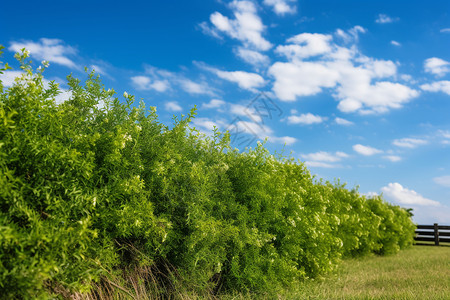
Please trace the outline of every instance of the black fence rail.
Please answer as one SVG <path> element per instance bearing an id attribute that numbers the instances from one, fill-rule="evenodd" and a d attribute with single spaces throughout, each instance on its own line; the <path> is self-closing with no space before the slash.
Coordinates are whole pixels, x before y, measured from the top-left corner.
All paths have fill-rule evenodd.
<path id="1" fill-rule="evenodd" d="M 416 232 L 415 230 L 416 235 L 414 239 L 416 245 L 433 245 L 429 243 L 422 243 L 425 242 L 434 242 L 434 245 L 439 246 L 441 242 L 442 243 L 450 243 L 450 226 L 446 225 L 438 225 L 436 222 L 432 225 L 417 225 Z"/>

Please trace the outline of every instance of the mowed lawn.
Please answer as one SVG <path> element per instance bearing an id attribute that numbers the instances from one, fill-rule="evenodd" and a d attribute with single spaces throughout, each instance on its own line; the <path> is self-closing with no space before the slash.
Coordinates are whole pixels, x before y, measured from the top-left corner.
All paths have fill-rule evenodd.
<path id="1" fill-rule="evenodd" d="M 420 246 L 414 246 L 413 248 L 401 251 L 397 254 L 383 257 L 375 256 L 344 260 L 336 273 L 319 280 L 308 281 L 300 286 L 299 290 L 279 297 L 289 299 L 450 299 L 450 247 Z"/>

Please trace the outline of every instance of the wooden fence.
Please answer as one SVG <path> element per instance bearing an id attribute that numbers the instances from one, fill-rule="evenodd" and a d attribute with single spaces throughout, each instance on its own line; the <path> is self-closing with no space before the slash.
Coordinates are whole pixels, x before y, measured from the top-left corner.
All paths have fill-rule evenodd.
<path id="1" fill-rule="evenodd" d="M 417 245 L 434 245 L 439 246 L 441 242 L 446 243 L 450 243 L 450 226 L 443 225 L 439 225 L 436 223 L 433 225 L 417 225 L 415 240 Z M 434 242 L 434 244 L 426 243 L 419 243 L 422 242 Z"/>

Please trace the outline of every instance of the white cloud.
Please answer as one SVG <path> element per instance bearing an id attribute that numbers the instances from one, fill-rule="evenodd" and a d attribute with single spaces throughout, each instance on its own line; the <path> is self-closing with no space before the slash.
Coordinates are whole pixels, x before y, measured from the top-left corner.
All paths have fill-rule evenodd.
<path id="1" fill-rule="evenodd" d="M 389 183 L 389 184 L 381 189 L 381 190 L 386 198 L 397 203 L 405 205 L 433 206 L 440 206 L 440 203 L 436 201 L 428 199 L 417 193 L 416 191 L 405 188 L 399 183 Z"/>
<path id="2" fill-rule="evenodd" d="M 450 28 L 444 28 L 439 31 L 442 33 L 450 33 Z"/>
<path id="3" fill-rule="evenodd" d="M 424 145 L 428 143 L 426 140 L 413 138 L 405 138 L 401 139 L 397 139 L 392 142 L 392 144 L 399 147 L 408 148 L 415 148 L 421 145 Z"/>
<path id="4" fill-rule="evenodd" d="M 201 107 L 205 109 L 216 109 L 221 107 L 225 105 L 226 103 L 225 101 L 217 99 L 213 99 L 208 103 L 203 103 Z"/>
<path id="5" fill-rule="evenodd" d="M 282 137 L 278 137 L 272 136 L 270 138 L 269 136 L 269 141 L 274 142 L 280 144 L 284 144 L 288 146 L 292 145 L 293 144 L 299 140 L 293 137 L 286 136 Z"/>
<path id="6" fill-rule="evenodd" d="M 196 127 L 200 127 L 201 129 L 206 131 L 208 132 L 212 132 L 214 128 L 214 127 L 219 128 L 219 125 L 215 122 L 207 118 L 194 118 L 192 122 Z"/>
<path id="7" fill-rule="evenodd" d="M 288 40 L 290 42 L 304 43 L 302 45 L 292 44 L 277 47 L 276 51 L 286 57 L 289 62 L 276 62 L 268 69 L 268 74 L 274 78 L 274 83 L 272 89 L 278 98 L 283 101 L 294 101 L 301 97 L 315 95 L 327 88 L 331 90 L 333 97 L 339 100 L 338 109 L 346 113 L 357 112 L 363 114 L 384 113 L 392 109 L 397 109 L 419 95 L 419 92 L 403 84 L 389 81 L 397 76 L 397 65 L 392 61 L 374 59 L 360 54 L 354 45 L 349 48 L 344 48 L 332 42 L 332 37 L 328 35 L 312 34 L 303 33 Z M 336 33 L 345 39 L 351 39 L 351 34 L 341 30 Z M 306 61 L 302 59 L 317 56 L 314 61 Z M 355 35 L 363 29 L 359 30 L 355 29 Z"/>
<path id="8" fill-rule="evenodd" d="M 384 158 L 391 161 L 392 162 L 397 162 L 402 160 L 403 159 L 399 156 L 393 155 L 386 155 L 388 156 L 383 156 L 383 158 Z"/>
<path id="9" fill-rule="evenodd" d="M 297 0 L 264 0 L 263 3 L 268 6 L 272 7 L 274 12 L 278 15 L 292 14 L 296 12 L 296 7 L 297 6 L 288 4 L 291 2 L 295 2 Z"/>
<path id="10" fill-rule="evenodd" d="M 19 42 L 15 41 L 11 43 L 10 47 L 8 49 L 15 52 L 20 52 L 22 48 L 26 48 L 30 52 L 30 56 L 35 58 L 39 60 L 46 60 L 53 63 L 65 66 L 70 68 L 74 68 L 79 69 L 80 67 L 76 65 L 74 61 L 68 57 L 70 56 L 74 56 L 77 52 L 75 48 L 65 45 L 62 40 L 56 39 L 41 38 L 39 42 L 27 41 Z"/>
<path id="11" fill-rule="evenodd" d="M 426 59 L 424 63 L 424 68 L 426 72 L 437 75 L 438 76 L 442 76 L 449 72 L 450 72 L 450 62 L 444 60 L 436 57 L 431 57 L 433 58 Z"/>
<path id="12" fill-rule="evenodd" d="M 257 9 L 254 3 L 250 1 L 240 1 L 234 0 L 228 5 L 232 10 L 234 15 L 234 19 L 230 19 L 217 11 L 210 15 L 210 21 L 214 27 L 209 29 L 209 33 L 214 36 L 220 33 L 224 33 L 230 37 L 238 40 L 244 43 L 248 47 L 253 47 L 259 50 L 267 50 L 271 48 L 272 44 L 262 37 L 265 27 L 257 13 Z M 206 27 L 201 25 L 204 31 L 208 31 L 203 27 Z"/>
<path id="13" fill-rule="evenodd" d="M 295 101 L 300 96 L 305 96 L 314 95 L 322 91 L 323 88 L 330 88 L 335 86 L 340 74 L 335 70 L 329 68 L 321 63 L 311 62 L 305 62 L 287 63 L 277 62 L 269 68 L 269 74 L 273 76 L 275 79 L 273 90 L 278 98 L 283 101 Z"/>
<path id="14" fill-rule="evenodd" d="M 4 73 L 2 74 L 0 74 L 0 80 L 1 80 L 4 87 L 11 87 L 14 83 L 16 78 L 21 77 L 24 73 L 21 71 L 15 71 L 7 70 L 9 71 L 4 71 Z"/>
<path id="15" fill-rule="evenodd" d="M 153 80 L 150 78 L 146 76 L 133 76 L 135 77 L 131 77 L 132 84 L 136 89 L 141 90 L 155 90 L 159 92 L 163 92 L 169 89 L 170 85 L 168 81 L 166 80 Z"/>
<path id="16" fill-rule="evenodd" d="M 205 83 L 204 82 L 200 83 L 195 82 L 189 79 L 183 79 L 185 78 L 177 80 L 179 83 L 181 88 L 186 92 L 190 94 L 199 95 L 213 95 L 214 93 L 210 87 Z"/>
<path id="17" fill-rule="evenodd" d="M 166 110 L 175 112 L 182 111 L 182 107 L 175 101 L 170 101 L 165 103 L 165 108 Z"/>
<path id="18" fill-rule="evenodd" d="M 361 33 L 365 33 L 366 31 L 367 30 L 358 25 L 356 26 L 355 26 L 349 30 L 347 32 L 341 29 L 337 29 L 335 33 L 336 37 L 337 36 L 344 40 L 343 41 L 347 43 L 352 42 L 357 42 L 359 38 L 359 34 Z"/>
<path id="19" fill-rule="evenodd" d="M 446 175 L 448 176 L 442 176 L 433 178 L 433 181 L 438 184 L 446 187 L 450 187 L 450 175 Z"/>
<path id="20" fill-rule="evenodd" d="M 229 109 L 230 113 L 240 116 L 247 117 L 251 119 L 255 122 L 261 123 L 262 122 L 262 118 L 261 114 L 256 111 L 253 107 L 247 107 L 240 104 L 230 104 L 230 108 Z"/>
<path id="21" fill-rule="evenodd" d="M 296 138 L 287 136 L 279 137 L 273 135 L 273 130 L 268 126 L 257 123 L 250 121 L 244 121 L 240 120 L 234 124 L 239 130 L 239 132 L 244 132 L 257 138 L 261 140 L 267 138 L 269 143 L 274 143 L 290 145 L 298 141 Z"/>
<path id="22" fill-rule="evenodd" d="M 298 116 L 296 115 L 288 116 L 287 119 L 288 124 L 300 124 L 305 125 L 318 124 L 324 122 L 327 118 L 323 117 L 309 113 L 306 114 L 302 114 Z"/>
<path id="23" fill-rule="evenodd" d="M 365 146 L 360 144 L 357 144 L 353 146 L 353 150 L 360 154 L 364 155 L 365 156 L 370 156 L 384 152 L 380 150 L 369 146 Z"/>
<path id="24" fill-rule="evenodd" d="M 301 155 L 302 158 L 306 160 L 305 164 L 310 167 L 329 168 L 340 168 L 343 166 L 335 163 L 341 161 L 342 159 L 350 157 L 349 155 L 343 152 L 337 152 L 333 153 L 331 152 L 319 151 L 319 152 Z"/>
<path id="25" fill-rule="evenodd" d="M 354 123 L 345 119 L 337 117 L 336 116 L 335 121 L 338 125 L 347 126 L 354 125 Z"/>
<path id="26" fill-rule="evenodd" d="M 60 104 L 68 100 L 72 97 L 72 91 L 60 89 L 61 93 L 58 94 L 55 98 L 55 102 L 56 104 Z M 105 103 L 103 102 L 105 101 L 100 100 L 97 106 L 98 109 L 104 108 Z"/>
<path id="27" fill-rule="evenodd" d="M 323 162 L 315 161 L 305 161 L 305 164 L 309 167 L 329 168 L 336 168 L 341 167 L 340 165 L 332 164 Z"/>
<path id="28" fill-rule="evenodd" d="M 396 109 L 401 108 L 403 104 L 408 102 L 419 95 L 419 92 L 401 84 L 385 81 L 381 82 L 378 82 L 372 85 L 367 82 L 352 83 L 348 85 L 344 85 L 338 88 L 338 95 L 341 100 L 338 106 L 339 109 L 344 112 L 354 112 L 358 111 L 362 114 L 383 113 L 387 112 L 390 109 Z M 349 81 L 360 81 L 356 78 L 353 78 Z"/>
<path id="29" fill-rule="evenodd" d="M 393 18 L 385 14 L 379 14 L 375 22 L 381 24 L 391 23 L 395 22 L 399 20 L 399 18 Z"/>
<path id="30" fill-rule="evenodd" d="M 264 55 L 257 51 L 252 50 L 243 48 L 244 47 L 238 47 L 236 51 L 236 54 L 242 59 L 246 62 L 252 65 L 257 66 L 264 66 L 268 64 L 269 64 L 270 60 L 268 56 Z"/>
<path id="31" fill-rule="evenodd" d="M 97 73 L 101 75 L 108 76 L 109 76 L 103 67 L 98 66 L 98 65 L 93 64 L 89 67 Z"/>
<path id="32" fill-rule="evenodd" d="M 348 158 L 350 156 L 349 155 L 343 152 L 339 152 L 331 153 L 332 152 L 319 151 L 319 152 L 301 155 L 302 158 L 309 161 L 334 162 L 336 162 L 340 161 L 344 158 Z"/>
<path id="33" fill-rule="evenodd" d="M 240 88 L 248 90 L 252 90 L 259 87 L 265 85 L 264 79 L 259 75 L 255 73 L 251 73 L 242 71 L 224 71 L 213 69 L 214 73 L 219 77 L 228 81 L 232 82 L 237 83 Z"/>
<path id="34" fill-rule="evenodd" d="M 430 84 L 424 84 L 420 86 L 422 90 L 432 92 L 443 92 L 449 95 L 450 95 L 450 81 L 438 81 Z"/>
<path id="35" fill-rule="evenodd" d="M 395 46 L 399 47 L 402 45 L 400 43 L 394 40 L 393 39 L 390 43 Z"/>
<path id="36" fill-rule="evenodd" d="M 326 35 L 315 33 L 303 33 L 287 39 L 287 42 L 291 44 L 287 45 L 281 45 L 276 48 L 275 52 L 283 55 L 289 59 L 302 59 L 323 54 L 331 52 L 330 42 L 332 38 L 331 35 Z"/>

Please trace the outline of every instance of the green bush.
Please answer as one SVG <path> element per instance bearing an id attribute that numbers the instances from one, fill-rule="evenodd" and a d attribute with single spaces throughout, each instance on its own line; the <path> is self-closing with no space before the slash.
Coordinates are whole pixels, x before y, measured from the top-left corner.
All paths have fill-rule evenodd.
<path id="1" fill-rule="evenodd" d="M 211 137 L 206 137 L 190 126 L 195 110 L 173 122 L 170 127 L 159 122 L 155 107 L 147 111 L 142 102 L 136 107 L 132 96 L 124 94 L 124 103 L 114 97 L 115 91 L 105 89 L 96 75 L 91 72 L 84 84 L 69 75 L 70 99 L 60 104 L 54 102 L 61 91 L 54 82 L 44 86 L 42 73 L 45 67 L 35 72 L 27 61 L 27 52 L 18 55 L 24 74 L 6 91 L 0 83 L 0 294 L 5 298 L 46 298 L 56 293 L 87 292 L 101 277 L 116 280 L 134 267 L 163 269 L 168 265 L 176 271 L 176 279 L 189 289 L 198 291 L 241 290 L 264 292 L 275 292 L 301 281 L 333 270 L 342 256 L 353 256 L 371 253 L 388 254 L 411 245 L 415 227 L 405 209 L 388 204 L 378 197 L 367 200 L 355 190 L 348 190 L 341 183 L 317 182 L 303 164 L 291 158 L 271 155 L 262 143 L 244 153 L 230 147 L 228 136 L 215 131 Z M 159 274 L 165 278 L 171 274 Z"/>

